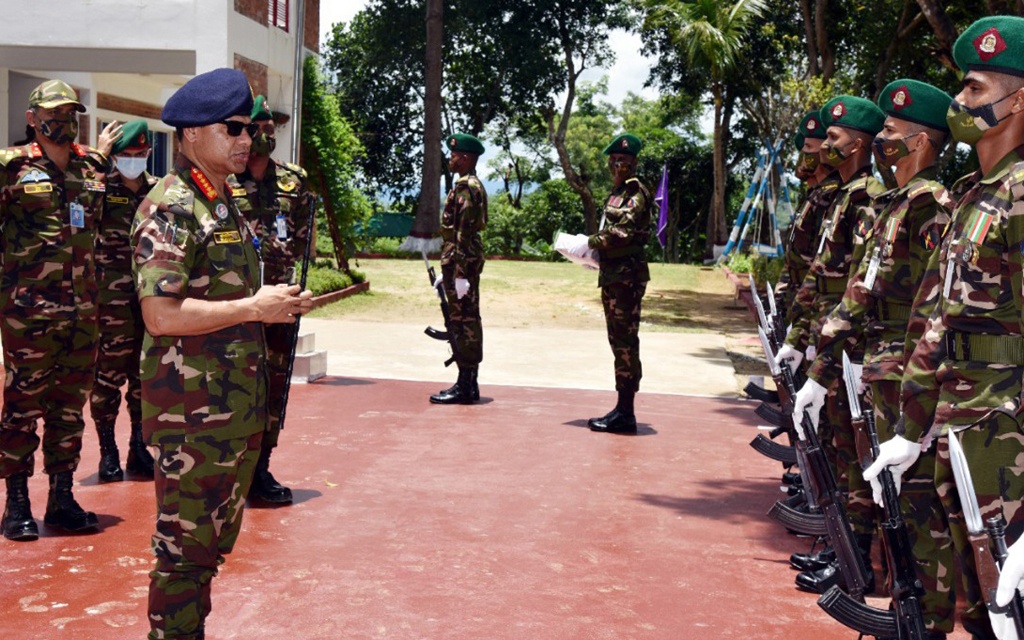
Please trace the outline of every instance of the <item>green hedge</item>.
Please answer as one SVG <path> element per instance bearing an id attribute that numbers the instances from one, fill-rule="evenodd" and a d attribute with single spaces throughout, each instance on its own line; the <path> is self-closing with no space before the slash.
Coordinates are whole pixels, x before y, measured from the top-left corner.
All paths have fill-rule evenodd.
<path id="1" fill-rule="evenodd" d="M 319 260 L 310 268 L 305 287 L 312 292 L 314 296 L 318 296 L 334 292 L 365 281 L 365 275 L 358 271 L 352 270 L 347 274 L 337 269 L 331 260 Z"/>

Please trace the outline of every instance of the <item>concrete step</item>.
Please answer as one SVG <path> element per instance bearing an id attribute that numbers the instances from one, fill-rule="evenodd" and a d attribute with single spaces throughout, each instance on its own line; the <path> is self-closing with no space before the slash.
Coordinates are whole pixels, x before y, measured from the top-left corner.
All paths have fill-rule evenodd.
<path id="1" fill-rule="evenodd" d="M 294 384 L 305 383 L 314 381 L 325 376 L 327 371 L 327 352 L 323 350 L 304 353 L 297 353 L 295 357 L 292 373 L 291 382 Z"/>

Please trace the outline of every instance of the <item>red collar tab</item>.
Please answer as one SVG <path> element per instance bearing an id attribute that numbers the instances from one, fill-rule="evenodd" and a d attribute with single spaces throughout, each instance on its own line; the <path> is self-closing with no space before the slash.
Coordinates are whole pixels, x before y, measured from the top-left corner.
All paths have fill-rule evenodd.
<path id="1" fill-rule="evenodd" d="M 191 175 L 192 179 L 208 200 L 213 201 L 219 198 L 217 191 L 213 187 L 209 180 L 201 170 L 197 167 L 193 166 L 191 169 Z"/>
<path id="2" fill-rule="evenodd" d="M 76 143 L 72 142 L 71 144 L 71 148 L 74 153 L 79 156 L 86 156 L 87 152 L 85 148 Z"/>
<path id="3" fill-rule="evenodd" d="M 33 158 L 38 158 L 43 156 L 43 152 L 41 146 L 38 142 L 33 142 L 28 145 L 29 152 Z"/>

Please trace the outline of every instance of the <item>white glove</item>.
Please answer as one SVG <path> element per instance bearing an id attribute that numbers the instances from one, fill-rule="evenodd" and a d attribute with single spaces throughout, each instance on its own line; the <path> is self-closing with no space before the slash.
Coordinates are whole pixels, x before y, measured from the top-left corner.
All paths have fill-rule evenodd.
<path id="1" fill-rule="evenodd" d="M 1024 536 L 1008 548 L 1008 556 L 1000 572 L 995 600 L 997 606 L 1004 607 L 1009 603 L 1014 594 L 1014 591 L 1020 589 L 1024 580 Z M 997 634 L 1002 640 L 1005 636 Z"/>
<path id="2" fill-rule="evenodd" d="M 806 435 L 803 428 L 802 421 L 804 410 L 808 410 L 814 429 L 818 428 L 819 416 L 827 395 L 827 389 L 809 377 L 794 399 L 793 422 L 799 438 L 806 441 Z"/>
<path id="3" fill-rule="evenodd" d="M 808 362 L 813 362 L 816 357 L 817 352 L 816 351 L 816 347 L 813 345 L 809 345 L 806 350 L 805 353 Z"/>
<path id="4" fill-rule="evenodd" d="M 875 461 L 863 472 L 863 477 L 871 483 L 873 498 L 876 504 L 882 505 L 882 491 L 880 482 L 877 477 L 884 467 L 888 467 L 892 475 L 897 494 L 900 492 L 902 474 L 916 462 L 921 452 L 921 445 L 897 435 L 892 439 L 881 444 L 879 448 L 879 454 Z"/>
<path id="5" fill-rule="evenodd" d="M 433 283 L 433 287 L 435 290 L 442 284 L 443 280 L 443 276 L 439 273 L 435 278 L 435 279 Z"/>
<path id="6" fill-rule="evenodd" d="M 781 365 L 785 360 L 789 360 L 791 369 L 796 369 L 803 360 L 804 354 L 787 344 L 783 344 L 779 349 L 774 358 L 776 364 Z"/>
<path id="7" fill-rule="evenodd" d="M 1020 640 L 1016 630 L 1015 623 L 1008 611 L 999 613 L 989 610 L 988 613 L 993 631 L 998 640 Z"/>
<path id="8" fill-rule="evenodd" d="M 458 299 L 462 299 L 468 292 L 470 288 L 470 284 L 467 279 L 460 278 L 456 278 L 455 283 L 455 287 L 456 295 Z"/>
<path id="9" fill-rule="evenodd" d="M 851 363 L 854 375 L 854 379 L 856 383 L 856 387 L 858 394 L 863 395 L 865 392 L 866 386 L 863 380 L 863 364 Z M 854 399 L 850 399 L 851 403 Z"/>

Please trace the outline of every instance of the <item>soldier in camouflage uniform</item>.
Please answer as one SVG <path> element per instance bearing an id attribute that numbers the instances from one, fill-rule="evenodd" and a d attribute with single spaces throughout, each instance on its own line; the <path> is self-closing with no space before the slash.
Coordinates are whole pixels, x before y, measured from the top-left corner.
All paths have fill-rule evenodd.
<path id="1" fill-rule="evenodd" d="M 784 266 L 775 292 L 777 296 L 782 296 L 782 308 L 788 311 L 792 306 L 796 293 L 806 274 L 815 256 L 816 242 L 820 228 L 822 215 L 828 207 L 839 183 L 839 179 L 833 167 L 820 162 L 819 153 L 821 145 L 826 136 L 826 129 L 822 124 L 818 110 L 813 110 L 805 115 L 799 125 L 795 140 L 800 156 L 796 172 L 797 177 L 805 182 L 807 190 L 804 201 L 798 214 L 791 224 L 790 236 L 784 261 Z"/>
<path id="2" fill-rule="evenodd" d="M 0 333 L 4 350 L 5 381 L 3 407 L 0 416 L 0 477 L 6 478 L 7 498 L 2 524 L 4 537 L 14 540 L 35 540 L 39 531 L 31 513 L 26 479 L 34 473 L 34 454 L 40 443 L 35 424 L 42 418 L 44 471 L 50 476 L 50 490 L 44 522 L 49 526 L 75 531 L 97 527 L 96 515 L 81 508 L 72 496 L 73 474 L 79 462 L 84 425 L 83 408 L 92 378 L 97 334 L 97 292 L 94 262 L 95 223 L 102 206 L 108 162 L 100 152 L 77 144 L 78 113 L 86 111 L 72 88 L 60 80 L 40 83 L 30 94 L 27 122 L 35 131 L 35 141 L 25 146 L 0 150 L 0 217 L 3 255 Z"/>
<path id="3" fill-rule="evenodd" d="M 870 164 L 871 142 L 882 127 L 885 115 L 875 104 L 862 98 L 845 95 L 831 99 L 821 110 L 821 117 L 827 128 L 827 138 L 822 147 L 822 160 L 838 169 L 844 183 L 823 221 L 815 259 L 796 296 L 794 321 L 785 343 L 777 355 L 778 360 L 794 359 L 798 365 L 806 351 L 813 356 L 823 318 L 841 301 L 850 274 L 864 254 L 864 239 L 875 218 L 873 199 L 886 190 L 873 176 Z M 872 535 L 875 528 L 875 516 L 868 486 L 861 474 L 845 392 L 837 382 L 830 386 L 825 410 L 821 414 L 831 427 L 835 451 L 839 490 L 849 496 L 847 509 L 858 544 L 869 566 Z M 822 569 L 797 575 L 797 586 L 821 594 L 840 579 L 834 563 Z M 810 411 L 815 424 L 821 422 L 818 411 Z M 862 354 L 853 355 L 859 363 Z"/>
<path id="4" fill-rule="evenodd" d="M 125 398 L 131 425 L 127 469 L 131 473 L 152 478 L 153 460 L 141 436 L 141 390 L 139 382 L 139 364 L 143 331 L 141 312 L 133 278 L 129 231 L 138 206 L 157 180 L 146 172 L 146 163 L 151 150 L 146 120 L 132 120 L 122 126 L 122 136 L 112 147 L 114 169 L 108 177 L 103 209 L 97 223 L 96 254 L 96 269 L 99 288 L 99 336 L 95 374 L 90 395 L 90 411 L 98 433 L 101 453 L 98 474 L 100 482 L 121 481 L 124 473 L 115 436 L 115 425 L 122 399 L 121 387 L 127 383 Z"/>
<path id="5" fill-rule="evenodd" d="M 936 181 L 935 163 L 949 135 L 945 117 L 951 97 L 940 89 L 912 79 L 899 79 L 884 87 L 878 105 L 887 115 L 883 129 L 874 142 L 875 163 L 895 169 L 896 191 L 878 214 L 865 244 L 865 256 L 848 282 L 842 301 L 823 321 L 815 359 L 808 369 L 808 381 L 796 396 L 795 413 L 801 413 L 805 407 L 821 407 L 828 390 L 842 374 L 841 353 L 864 350 L 863 381 L 868 383 L 880 441 L 891 439 L 898 414 L 900 384 L 910 349 L 920 339 L 932 300 L 919 294 L 936 278 L 926 270 L 954 204 L 946 189 Z M 925 592 L 921 603 L 928 629 L 938 638 L 951 631 L 955 604 L 946 567 L 952 562 L 952 550 L 933 485 L 934 456 L 922 456 L 904 481 L 901 499 L 917 562 L 918 574 Z M 858 458 L 870 461 L 870 451 L 858 451 Z"/>
<path id="6" fill-rule="evenodd" d="M 615 138 L 604 150 L 615 186 L 605 203 L 601 227 L 587 242 L 589 248 L 598 252 L 600 268 L 598 281 L 605 316 L 608 338 L 614 358 L 615 383 L 618 399 L 616 406 L 605 416 L 588 420 L 591 431 L 618 433 L 636 433 L 637 427 L 633 402 L 643 373 L 639 353 L 639 327 L 641 316 L 641 303 L 650 277 L 644 250 L 651 233 L 651 198 L 649 189 L 635 176 L 638 155 L 643 146 L 641 140 L 634 135 L 626 133 Z"/>
<path id="7" fill-rule="evenodd" d="M 307 188 L 305 169 L 293 164 L 276 162 L 270 155 L 276 147 L 276 132 L 272 113 L 263 95 L 255 97 L 252 121 L 261 127 L 253 142 L 246 170 L 228 179 L 235 202 L 258 238 L 263 262 L 263 284 L 293 284 L 297 262 L 303 259 L 309 233 L 309 208 L 314 198 Z M 295 324 L 273 324 L 265 328 L 269 382 L 269 424 L 261 446 L 261 453 L 248 497 L 276 504 L 286 504 L 292 501 L 292 491 L 277 481 L 269 470 L 270 457 L 279 440 L 281 418 L 290 355 L 295 333 Z"/>
<path id="8" fill-rule="evenodd" d="M 448 138 L 447 144 L 451 152 L 449 167 L 452 172 L 459 175 L 446 198 L 440 229 L 442 240 L 441 257 L 442 273 L 440 277 L 449 305 L 451 323 L 456 345 L 454 356 L 459 372 L 457 382 L 451 387 L 429 397 L 431 402 L 437 404 L 470 404 L 479 401 L 478 370 L 482 357 L 482 325 L 479 305 L 480 299 L 479 284 L 485 256 L 480 232 L 485 228 L 487 221 L 487 194 L 475 171 L 476 163 L 485 150 L 479 139 L 466 134 L 454 134 Z"/>
<path id="9" fill-rule="evenodd" d="M 1002 515 L 1009 523 L 1007 540 L 1019 539 L 1024 528 L 1024 474 L 1020 462 L 1024 457 L 1024 441 L 1018 416 L 1024 371 L 1022 272 L 1024 268 L 1024 161 L 1024 18 L 999 16 L 980 19 L 963 32 L 954 44 L 953 57 L 964 72 L 963 89 L 951 104 L 947 118 L 954 139 L 975 147 L 981 169 L 961 179 L 952 191 L 962 193 L 937 252 L 939 300 L 909 361 L 902 382 L 902 415 L 893 438 L 882 445 L 878 459 L 864 474 L 870 479 L 889 464 L 897 478 L 934 444 L 936 448 L 934 484 L 948 520 L 967 605 L 962 617 L 963 626 L 976 638 L 996 638 L 986 611 L 986 597 L 967 533 L 959 492 L 952 474 L 949 439 L 957 436 L 967 457 L 983 519 Z M 999 626 L 1006 626 L 1006 612 L 988 612 Z"/>
<path id="10" fill-rule="evenodd" d="M 294 316 L 311 309 L 311 295 L 295 286 L 259 284 L 259 258 L 251 230 L 231 199 L 226 176 L 243 170 L 258 126 L 249 123 L 254 98 L 243 72 L 220 68 L 191 79 L 170 98 L 163 109 L 162 120 L 175 128 L 181 151 L 171 171 L 154 186 L 138 210 L 132 229 L 134 268 L 145 327 L 141 365 L 143 435 L 158 452 L 155 485 L 158 513 L 152 544 L 156 558 L 149 591 L 150 640 L 204 637 L 204 622 L 211 610 L 210 585 L 225 555 L 231 551 L 239 533 L 243 508 L 267 423 L 267 385 L 263 323 L 294 322 Z"/>

